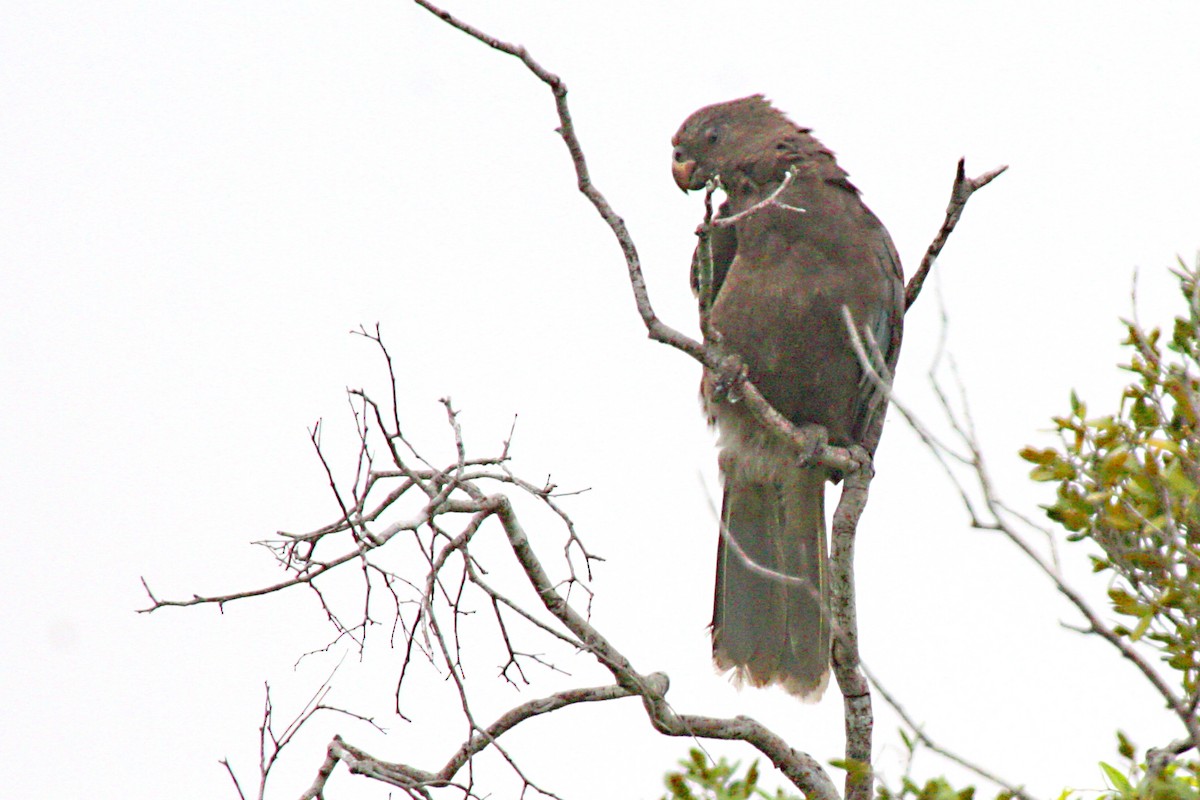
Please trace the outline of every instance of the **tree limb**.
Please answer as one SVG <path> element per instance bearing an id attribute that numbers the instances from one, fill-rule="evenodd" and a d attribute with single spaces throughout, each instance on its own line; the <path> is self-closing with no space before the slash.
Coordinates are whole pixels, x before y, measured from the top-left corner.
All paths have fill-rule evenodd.
<path id="1" fill-rule="evenodd" d="M 955 179 L 950 199 L 942 226 L 929 246 L 917 271 L 907 285 L 905 293 L 905 305 L 906 311 L 915 302 L 934 263 L 957 224 L 965 208 L 967 202 L 974 192 L 986 185 L 1008 169 L 1006 164 L 987 172 L 977 178 L 969 179 L 965 178 L 965 159 L 960 159 L 957 166 Z"/>

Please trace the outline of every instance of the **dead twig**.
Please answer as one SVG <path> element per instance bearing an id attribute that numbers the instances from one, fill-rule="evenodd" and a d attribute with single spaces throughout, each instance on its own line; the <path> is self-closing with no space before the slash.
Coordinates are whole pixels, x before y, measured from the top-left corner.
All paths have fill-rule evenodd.
<path id="1" fill-rule="evenodd" d="M 960 219 L 967 203 L 974 192 L 986 185 L 1008 169 L 1006 164 L 971 179 L 965 178 L 965 159 L 960 159 L 957 165 L 955 178 L 950 199 L 942 226 L 929 246 L 917 271 L 907 285 L 905 293 L 905 307 L 906 311 L 915 302 L 934 263 Z"/>

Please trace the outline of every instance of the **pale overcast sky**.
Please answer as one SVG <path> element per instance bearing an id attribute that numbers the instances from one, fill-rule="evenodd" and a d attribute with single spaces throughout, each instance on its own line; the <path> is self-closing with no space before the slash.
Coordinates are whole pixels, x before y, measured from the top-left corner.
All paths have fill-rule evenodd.
<path id="1" fill-rule="evenodd" d="M 608 559 L 597 572 L 595 619 L 642 672 L 668 671 L 680 712 L 755 716 L 822 761 L 841 756 L 841 704 L 835 690 L 813 708 L 773 691 L 735 691 L 709 667 L 716 458 L 695 399 L 699 371 L 691 359 L 645 340 L 615 241 L 575 187 L 548 91 L 520 66 L 403 1 L 345 3 L 3 3 L 0 54 L 0 524 L 6 556 L 0 571 L 0 745 L 3 797 L 232 798 L 223 756 L 253 785 L 264 681 L 271 681 L 280 718 L 305 700 L 341 652 L 295 661 L 333 636 L 310 593 L 144 616 L 140 575 L 164 598 L 247 589 L 279 578 L 256 539 L 328 523 L 338 512 L 305 431 L 320 417 L 337 464 L 351 466 L 353 428 L 344 387 L 382 387 L 383 364 L 349 329 L 380 322 L 397 364 L 407 431 L 432 452 L 450 454 L 438 397 L 453 396 L 470 446 L 493 453 L 518 413 L 513 467 L 527 478 L 592 491 L 566 503 L 590 547 Z M 669 177 L 670 135 L 701 105 L 761 91 L 833 149 L 893 236 L 910 274 L 940 222 L 958 157 L 974 175 L 1006 162 L 1012 169 L 973 200 L 924 297 L 908 317 L 897 390 L 922 416 L 937 415 L 924 379 L 940 329 L 935 291 L 945 296 L 950 337 L 1000 489 L 1027 510 L 1050 498 L 1050 487 L 1028 485 L 1015 450 L 1038 441 L 1074 386 L 1098 409 L 1114 406 L 1123 378 L 1114 369 L 1134 269 L 1141 269 L 1142 318 L 1164 321 L 1175 309 L 1167 267 L 1200 249 L 1200 8 L 1191 2 L 1141 3 L 494 2 L 456 0 L 446 8 L 531 52 L 565 80 L 593 176 L 637 239 L 656 310 L 670 325 L 696 330 L 686 274 L 702 199 L 681 194 Z M 1151 692 L 1104 645 L 1061 629 L 1073 612 L 1005 542 L 973 530 L 916 438 L 894 418 L 883 440 L 871 504 L 860 528 L 858 574 L 863 656 L 938 740 L 1051 798 L 1064 787 L 1098 788 L 1119 726 L 1144 747 L 1178 735 Z M 570 798 L 651 797 L 690 742 L 656 736 L 633 701 L 532 722 L 510 745 L 540 784 Z M 345 718 L 318 718 L 285 759 L 268 797 L 297 797 L 311 780 L 335 731 L 380 756 L 437 768 L 464 734 L 446 686 L 431 676 L 408 724 L 388 714 L 400 653 L 381 646 L 361 664 L 348 658 L 331 699 L 378 718 L 387 736 Z M 482 717 L 569 684 L 559 676 L 519 693 L 492 681 L 495 663 L 477 671 Z M 896 718 L 877 702 L 879 764 L 898 774 Z M 387 789 L 338 770 L 327 797 L 383 798 Z M 510 775 L 493 761 L 480 766 L 496 797 L 516 796 Z M 583 658 L 566 661 L 580 684 L 607 680 Z M 961 773 L 926 755 L 914 776 Z M 748 747 L 711 744 L 711 752 L 747 760 Z M 1104 585 L 1074 571 L 1100 601 Z"/>

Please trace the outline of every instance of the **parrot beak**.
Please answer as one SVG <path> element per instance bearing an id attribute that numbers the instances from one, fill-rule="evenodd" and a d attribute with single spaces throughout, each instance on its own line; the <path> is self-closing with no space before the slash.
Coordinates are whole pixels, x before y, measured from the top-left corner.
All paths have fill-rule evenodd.
<path id="1" fill-rule="evenodd" d="M 692 176 L 696 168 L 696 162 L 693 160 L 677 161 L 672 163 L 672 174 L 675 182 L 685 193 L 691 189 L 698 188 L 692 185 Z"/>

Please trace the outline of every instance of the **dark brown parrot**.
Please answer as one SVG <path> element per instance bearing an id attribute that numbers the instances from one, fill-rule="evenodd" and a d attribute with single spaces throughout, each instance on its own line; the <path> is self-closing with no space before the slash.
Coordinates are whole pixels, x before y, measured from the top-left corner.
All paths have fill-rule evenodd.
<path id="1" fill-rule="evenodd" d="M 796 426 L 823 425 L 833 446 L 859 445 L 873 453 L 887 399 L 865 376 L 849 340 L 841 309 L 847 306 L 859 328 L 869 330 L 893 368 L 900 348 L 904 303 L 903 278 L 899 259 L 887 230 L 864 203 L 829 149 L 757 95 L 706 107 L 689 116 L 673 138 L 673 178 L 684 191 L 701 189 L 714 177 L 727 196 L 718 215 L 731 218 L 771 197 L 794 169 L 795 175 L 776 199 L 728 226 L 713 229 L 710 325 L 724 351 L 739 356 L 765 399 Z M 701 392 L 710 420 L 719 429 L 719 463 L 724 489 L 721 524 L 755 564 L 805 581 L 784 581 L 752 571 L 722 537 L 719 541 L 712 631 L 714 661 L 720 670 L 735 670 L 735 681 L 761 686 L 777 684 L 808 702 L 818 700 L 827 685 L 831 643 L 824 496 L 827 470 L 804 464 L 804 454 L 762 429 L 745 408 L 722 395 L 719 377 L 706 373 Z"/>

